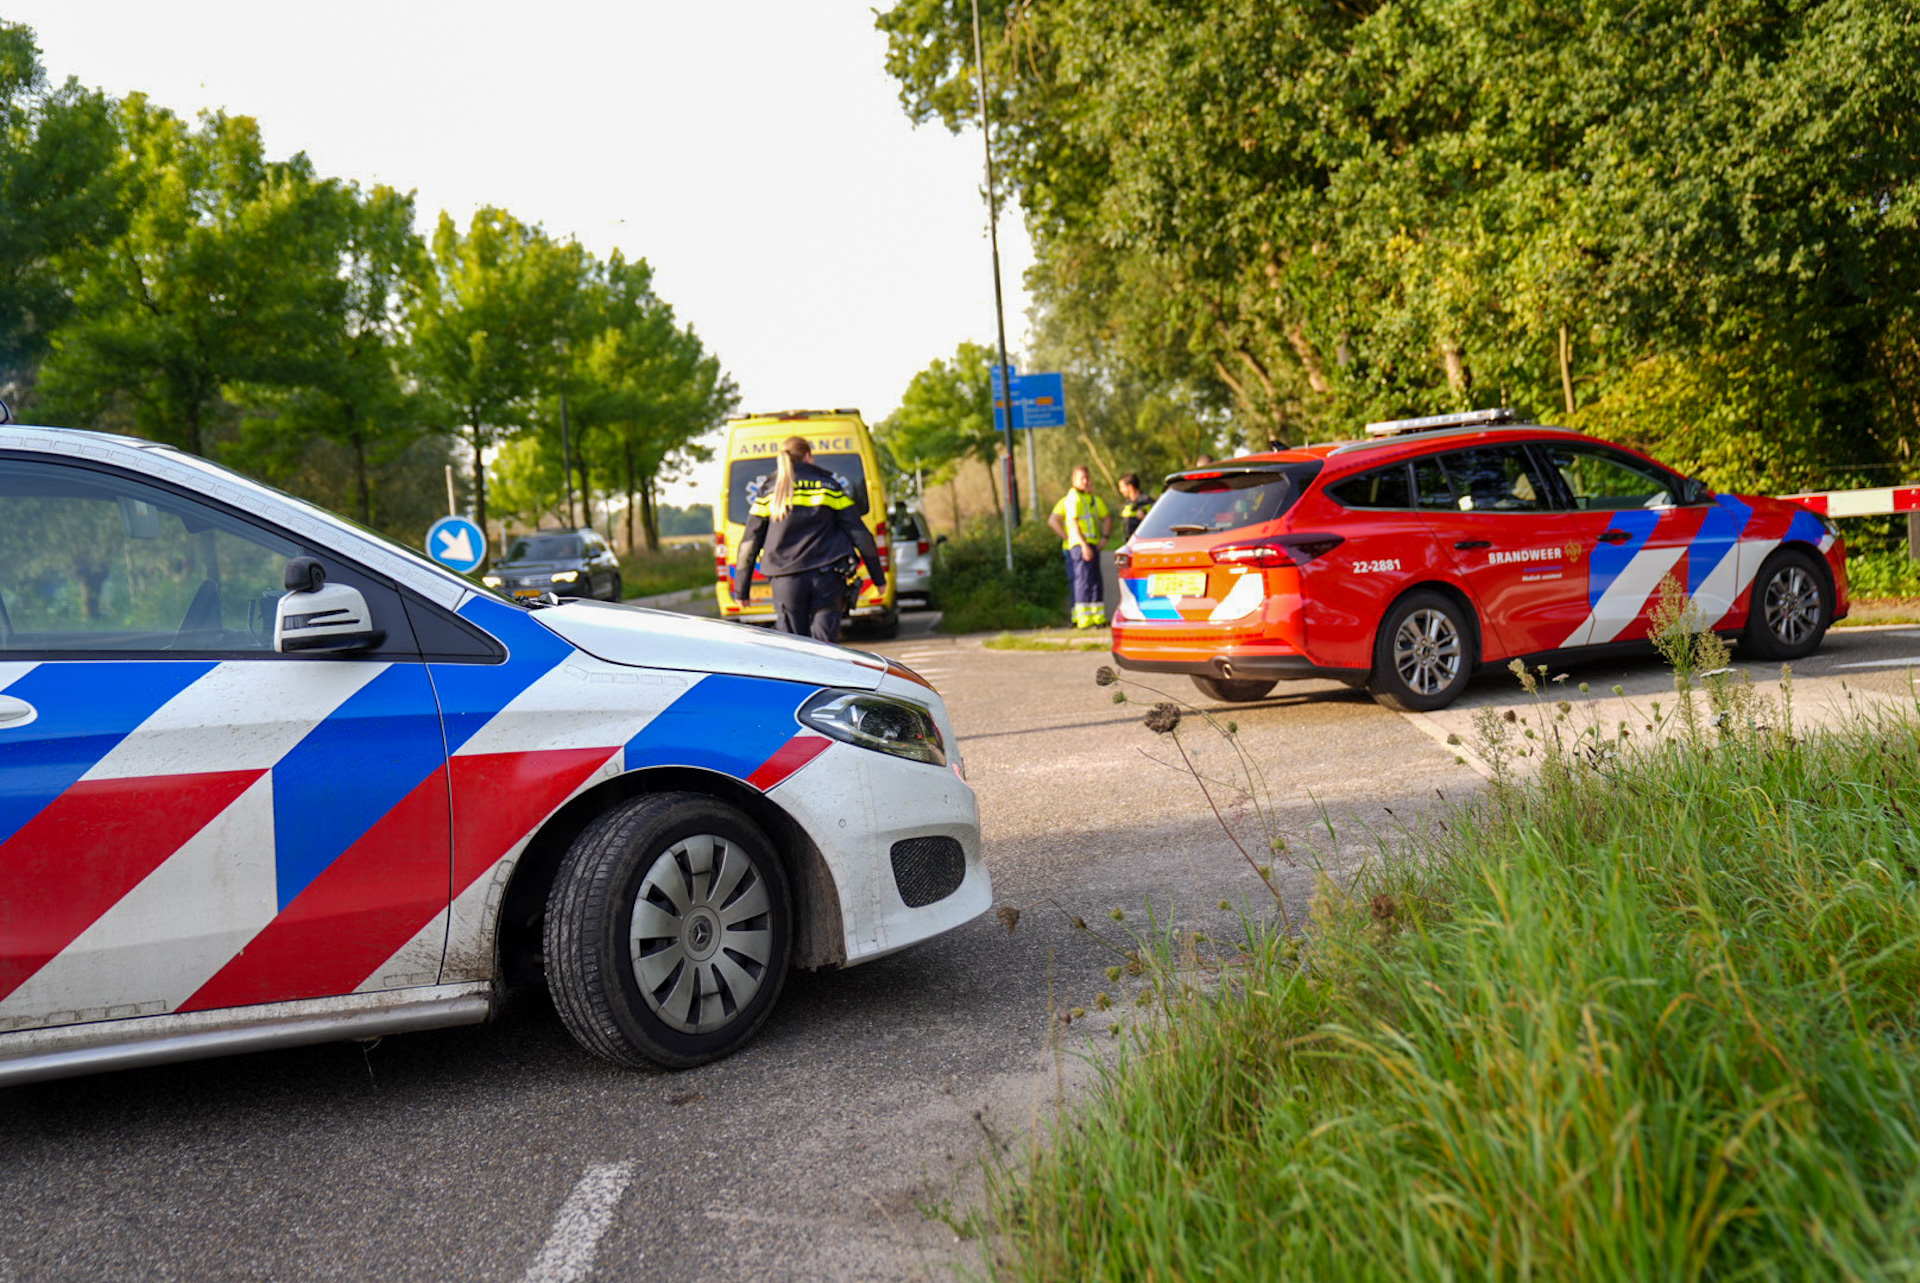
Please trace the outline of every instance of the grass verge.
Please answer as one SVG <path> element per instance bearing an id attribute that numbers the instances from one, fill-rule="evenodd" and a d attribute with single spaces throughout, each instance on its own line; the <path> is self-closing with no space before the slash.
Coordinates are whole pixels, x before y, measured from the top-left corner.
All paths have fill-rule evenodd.
<path id="1" fill-rule="evenodd" d="M 654 553 L 638 547 L 620 558 L 624 595 L 629 598 L 650 596 L 700 587 L 711 588 L 715 581 L 711 547 L 708 543 L 688 546 L 669 545 Z"/>
<path id="2" fill-rule="evenodd" d="M 1433 822 L 1349 885 L 1323 884 L 1305 947 L 1281 930 L 1251 925 L 1237 958 L 1204 987 L 1172 946 L 1150 957 L 1150 1009 L 1091 1098 L 1062 1121 L 1023 1177 L 1000 1187 L 998 1275 L 1011 1278 L 1312 1279 L 1915 1278 L 1920 1272 L 1920 801 L 1920 727 L 1882 715 L 1815 739 L 1797 740 L 1787 719 L 1687 723 L 1688 733 L 1633 752 L 1571 754 Z"/>
<path id="3" fill-rule="evenodd" d="M 1044 651 L 1109 652 L 1112 648 L 1111 637 L 1102 629 L 1096 638 L 1068 631 L 1050 631 L 1022 634 L 1002 633 L 982 643 L 985 649 L 1008 651 Z"/>

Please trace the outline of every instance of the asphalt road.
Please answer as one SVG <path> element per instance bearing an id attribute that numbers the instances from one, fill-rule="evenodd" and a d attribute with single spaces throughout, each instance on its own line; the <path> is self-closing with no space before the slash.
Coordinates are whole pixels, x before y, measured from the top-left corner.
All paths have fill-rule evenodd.
<path id="1" fill-rule="evenodd" d="M 925 947 L 847 971 L 794 976 L 770 1025 L 746 1051 L 720 1064 L 677 1074 L 615 1071 L 578 1051 L 537 994 L 485 1027 L 226 1059 L 0 1090 L 0 1280 L 937 1278 L 978 1253 L 947 1222 L 977 1202 L 981 1162 L 1042 1127 L 1109 1042 L 1102 1017 L 1060 1028 L 1058 1014 L 1115 988 L 1102 973 L 1151 903 L 1158 918 L 1222 937 L 1235 925 L 1220 901 L 1271 914 L 1272 902 L 1171 748 L 1139 721 L 1152 694 L 1133 687 L 1125 705 L 1092 681 L 1104 654 L 986 650 L 981 639 L 926 636 L 930 616 L 907 616 L 906 636 L 880 646 L 929 675 L 949 698 L 977 793 L 998 902 L 1021 910 L 1011 933 L 991 914 Z M 1265 782 L 1271 823 L 1229 806 L 1252 848 L 1276 833 L 1289 844 L 1274 869 L 1293 915 L 1303 912 L 1317 863 L 1344 870 L 1430 806 L 1478 787 L 1481 777 L 1443 742 L 1481 706 L 1515 700 L 1508 678 L 1481 680 L 1458 709 L 1432 718 L 1401 717 L 1338 685 L 1302 684 L 1226 713 Z M 1920 660 L 1920 628 L 1836 632 L 1818 657 L 1797 666 L 1796 705 L 1846 707 L 1848 693 L 1901 695 Z M 1619 682 L 1655 699 L 1668 680 L 1649 663 L 1575 672 L 1599 693 Z M 1188 724 L 1179 741 L 1205 752 L 1200 771 L 1227 780 L 1239 767 L 1215 740 Z"/>

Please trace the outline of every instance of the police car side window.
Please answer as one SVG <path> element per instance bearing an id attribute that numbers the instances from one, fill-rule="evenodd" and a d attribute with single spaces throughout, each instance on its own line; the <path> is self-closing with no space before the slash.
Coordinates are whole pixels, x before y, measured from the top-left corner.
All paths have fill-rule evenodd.
<path id="1" fill-rule="evenodd" d="M 0 460 L 0 648 L 12 651 L 265 651 L 273 650 L 273 604 L 284 591 L 285 566 L 299 547 L 204 505 L 121 476 L 67 464 Z"/>
<path id="2" fill-rule="evenodd" d="M 274 610 L 284 592 L 286 563 L 306 550 L 292 539 L 212 505 L 127 476 L 70 464 L 32 460 L 0 460 L 0 652 L 274 655 Z M 361 588 L 378 623 L 399 612 L 396 589 L 323 559 L 331 577 Z M 402 618 L 388 649 L 411 649 L 411 635 Z"/>
<path id="3" fill-rule="evenodd" d="M 1673 506 L 1678 502 L 1673 479 L 1658 470 L 1622 454 L 1578 443 L 1548 445 L 1543 449 L 1549 464 L 1563 481 L 1576 509 L 1606 511 L 1634 508 L 1657 508 Z"/>
<path id="4" fill-rule="evenodd" d="M 1370 471 L 1328 488 L 1327 493 L 1337 502 L 1350 509 L 1409 509 L 1413 507 L 1408 465 L 1402 463 Z"/>

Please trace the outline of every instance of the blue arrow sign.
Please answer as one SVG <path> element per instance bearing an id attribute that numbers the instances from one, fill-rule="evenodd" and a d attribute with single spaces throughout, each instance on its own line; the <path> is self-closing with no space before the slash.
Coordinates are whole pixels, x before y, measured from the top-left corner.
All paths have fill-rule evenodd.
<path id="1" fill-rule="evenodd" d="M 436 521 L 429 531 L 426 540 L 426 551 L 437 562 L 459 573 L 467 573 L 477 568 L 486 557 L 487 543 L 478 526 L 466 517 L 448 516 Z"/>
<path id="2" fill-rule="evenodd" d="M 1066 426 L 1063 376 L 1058 373 L 1042 373 L 1022 375 L 1016 372 L 1013 377 L 1013 427 L 1017 430 Z M 1004 429 L 1006 418 L 1006 399 L 999 395 L 998 367 L 994 366 L 992 382 L 996 431 Z"/>

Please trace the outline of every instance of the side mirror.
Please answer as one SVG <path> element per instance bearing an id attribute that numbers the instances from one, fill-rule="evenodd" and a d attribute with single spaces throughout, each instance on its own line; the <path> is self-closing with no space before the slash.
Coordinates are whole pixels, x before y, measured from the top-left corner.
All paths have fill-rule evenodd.
<path id="1" fill-rule="evenodd" d="M 1704 482 L 1694 478 L 1686 478 L 1681 483 L 1678 501 L 1680 506 L 1690 506 L 1705 502 L 1710 496 L 1711 492 Z"/>
<path id="2" fill-rule="evenodd" d="M 345 585 L 326 583 L 324 566 L 314 557 L 297 557 L 287 564 L 284 582 L 288 591 L 276 604 L 274 637 L 275 651 L 285 653 L 312 651 L 354 651 L 377 645 L 384 639 L 384 632 L 372 626 L 370 612 L 363 594 L 358 589 Z"/>

